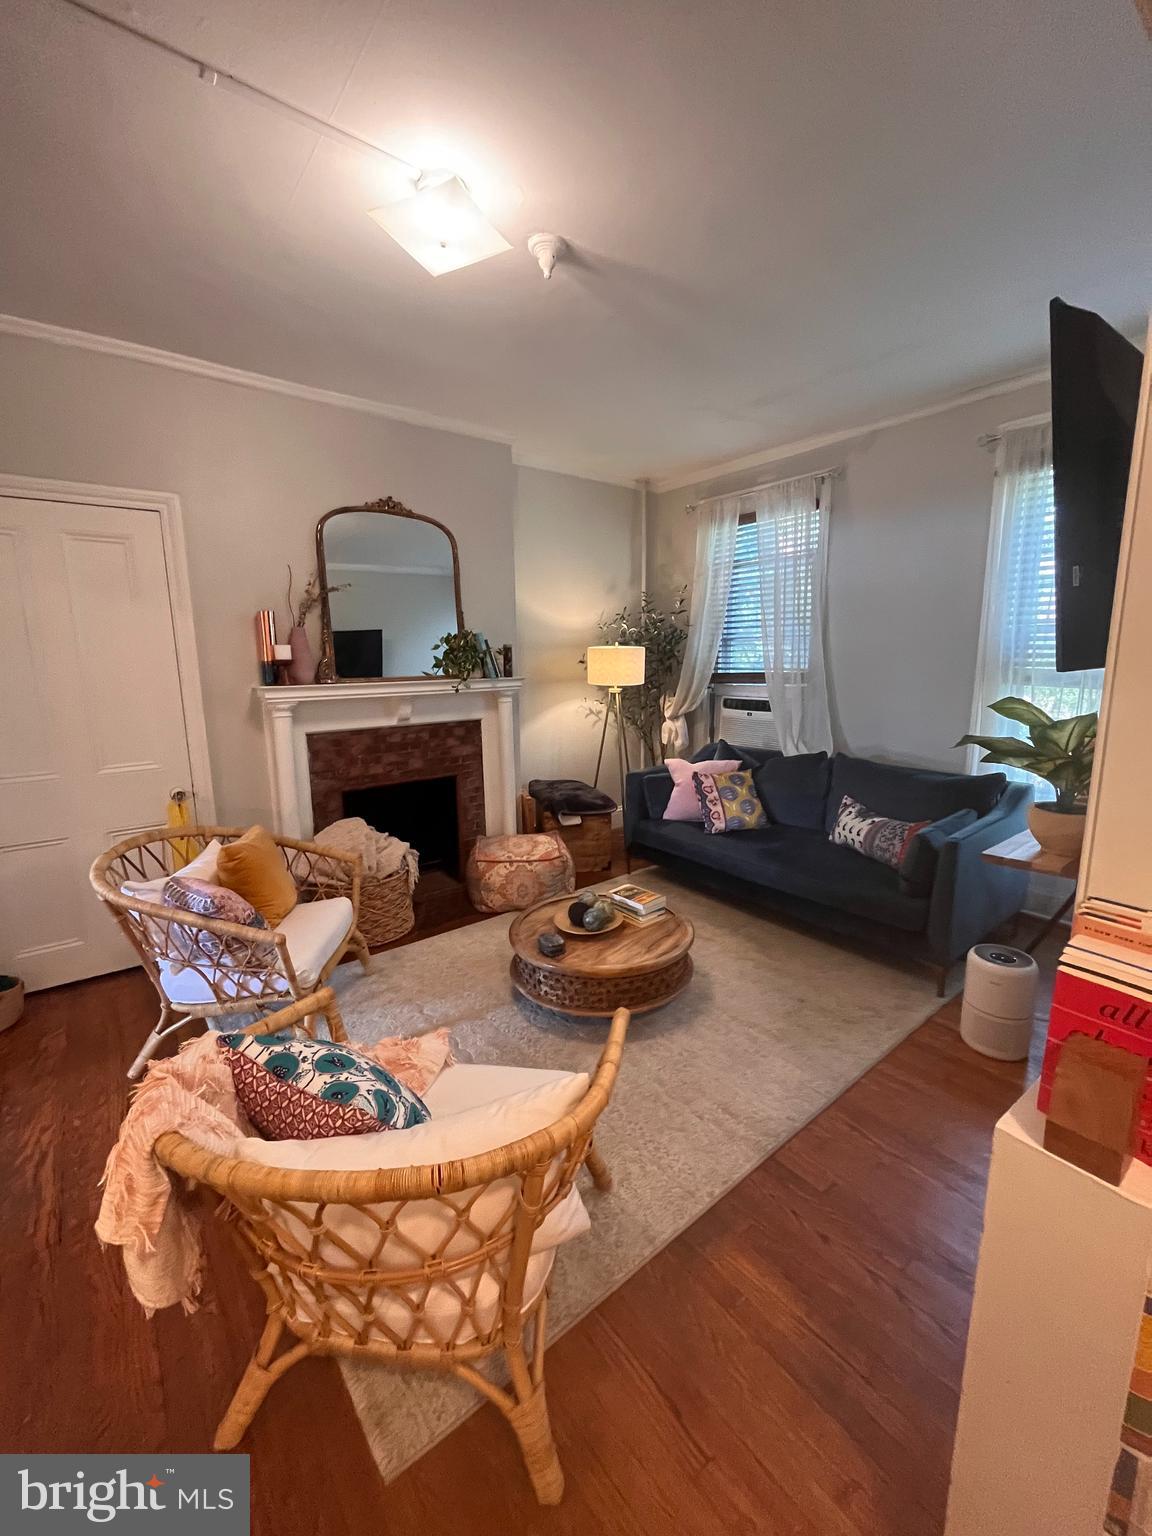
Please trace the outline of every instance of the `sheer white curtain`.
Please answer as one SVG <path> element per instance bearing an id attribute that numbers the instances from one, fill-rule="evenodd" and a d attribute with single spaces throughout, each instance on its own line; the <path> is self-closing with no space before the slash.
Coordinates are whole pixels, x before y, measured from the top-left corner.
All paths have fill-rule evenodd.
<path id="1" fill-rule="evenodd" d="M 685 717 L 702 703 L 713 675 L 728 601 L 740 504 L 740 497 L 728 497 L 700 508 L 688 635 L 680 679 L 674 695 L 666 702 L 661 738 L 670 756 L 683 756 L 690 741 Z"/>
<path id="2" fill-rule="evenodd" d="M 1056 672 L 1055 512 L 1052 465 L 1052 432 L 1050 420 L 1039 420 L 1003 430 L 998 450 L 980 646 L 971 727 L 973 734 L 1025 735 L 1024 729 L 990 712 L 987 704 L 1006 696 L 1022 697 L 1040 706 L 1055 718 L 1065 718 L 1098 709 L 1104 671 Z M 980 749 L 971 749 L 972 770 L 1007 772 L 1008 778 L 1034 785 L 1038 799 L 1050 799 L 1055 794 L 1050 785 L 1019 769 L 979 764 Z"/>
<path id="3" fill-rule="evenodd" d="M 758 537 L 764 672 L 782 750 L 787 755 L 833 749 L 824 651 L 828 521 L 831 478 L 807 476 L 783 482 L 755 494 L 755 512 Z"/>

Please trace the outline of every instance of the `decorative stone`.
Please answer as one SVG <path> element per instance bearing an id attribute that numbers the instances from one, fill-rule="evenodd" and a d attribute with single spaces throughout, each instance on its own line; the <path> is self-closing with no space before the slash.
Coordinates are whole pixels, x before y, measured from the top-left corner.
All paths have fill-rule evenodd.
<path id="1" fill-rule="evenodd" d="M 555 958 L 563 954 L 566 948 L 566 942 L 562 935 L 556 932 L 544 931 L 537 937 L 537 947 L 541 954 L 550 958 Z"/>
<path id="2" fill-rule="evenodd" d="M 570 922 L 575 926 L 581 926 L 585 915 L 591 908 L 595 904 L 578 897 L 569 907 L 567 914 Z"/>
<path id="3" fill-rule="evenodd" d="M 606 928 L 612 921 L 614 913 L 611 905 L 605 901 L 599 900 L 586 911 L 582 920 L 582 926 L 589 932 L 599 932 Z"/>
<path id="4" fill-rule="evenodd" d="M 601 894 L 591 888 L 587 888 L 579 893 L 576 899 L 587 907 L 591 907 L 604 899 Z"/>

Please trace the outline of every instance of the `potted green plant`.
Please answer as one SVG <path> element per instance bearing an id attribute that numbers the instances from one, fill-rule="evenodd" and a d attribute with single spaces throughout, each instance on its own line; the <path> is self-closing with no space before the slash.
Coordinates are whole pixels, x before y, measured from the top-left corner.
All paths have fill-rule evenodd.
<path id="1" fill-rule="evenodd" d="M 435 644 L 431 672 L 454 682 L 454 691 L 459 692 L 477 672 L 483 670 L 484 654 L 475 632 L 467 628 L 442 637 Z"/>
<path id="2" fill-rule="evenodd" d="M 1029 829 L 1043 848 L 1067 858 L 1077 856 L 1082 845 L 1098 720 L 1096 711 L 1057 721 L 1029 700 L 1009 696 L 989 705 L 993 712 L 1028 729 L 1028 738 L 1012 735 L 999 736 L 965 735 L 956 745 L 972 744 L 985 750 L 981 762 L 1012 767 L 1035 774 L 1054 786 L 1056 801 L 1033 804 L 1029 811 Z"/>
<path id="3" fill-rule="evenodd" d="M 656 605 L 647 591 L 640 593 L 639 609 L 634 612 L 628 607 L 599 622 L 600 642 L 642 646 L 646 652 L 645 682 L 637 687 L 625 689 L 621 697 L 621 710 L 626 728 L 633 733 L 649 763 L 662 761 L 661 729 L 665 698 L 674 690 L 679 677 L 687 635 L 688 619 L 687 588 L 681 588 L 667 612 Z M 599 701 L 589 706 L 590 713 L 599 719 L 605 706 Z"/>

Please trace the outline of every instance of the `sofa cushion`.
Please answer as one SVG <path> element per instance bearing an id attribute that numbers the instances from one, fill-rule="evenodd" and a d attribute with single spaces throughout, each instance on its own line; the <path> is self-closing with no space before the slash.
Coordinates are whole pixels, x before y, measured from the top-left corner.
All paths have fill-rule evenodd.
<path id="1" fill-rule="evenodd" d="M 912 839 L 901 864 L 899 871 L 901 889 L 912 895 L 928 895 L 933 887 L 941 848 L 950 836 L 977 821 L 976 812 L 966 808 L 921 829 Z"/>
<path id="2" fill-rule="evenodd" d="M 737 759 L 743 767 L 754 769 L 771 759 L 782 755 L 777 749 L 763 748 L 738 744 L 734 745 L 721 738 L 702 747 L 690 759 L 694 764 L 720 758 Z"/>
<path id="3" fill-rule="evenodd" d="M 646 772 L 641 780 L 645 807 L 648 815 L 655 820 L 662 819 L 670 801 L 674 785 L 671 774 L 665 769 Z"/>
<path id="4" fill-rule="evenodd" d="M 699 772 L 694 781 L 696 794 L 702 811 L 702 823 L 706 832 L 712 835 L 751 830 L 768 826 L 768 820 L 753 784 L 751 772 L 747 769 L 721 770 L 719 766 L 724 760 L 717 759 L 712 772 Z"/>
<path id="5" fill-rule="evenodd" d="M 861 857 L 851 849 L 830 845 L 823 831 L 780 826 L 743 832 L 737 837 L 710 837 L 701 827 L 686 823 L 643 822 L 636 830 L 637 843 L 765 889 L 797 897 L 909 931 L 920 932 L 926 927 L 929 899 L 901 890 L 897 871 Z"/>
<path id="6" fill-rule="evenodd" d="M 776 753 L 754 771 L 754 782 L 764 808 L 771 821 L 783 825 L 822 831 L 831 770 L 827 752 L 790 756 Z"/>
<path id="7" fill-rule="evenodd" d="M 1004 774 L 954 775 L 837 754 L 832 761 L 830 791 L 826 806 L 825 827 L 831 832 L 845 794 L 863 804 L 876 814 L 901 820 L 934 822 L 963 809 L 971 809 L 980 817 L 992 809 L 1002 794 L 1007 781 Z"/>
<path id="8" fill-rule="evenodd" d="M 875 860 L 899 871 L 902 867 L 906 852 L 916 834 L 931 824 L 926 821 L 914 822 L 879 816 L 850 797 L 844 796 L 829 838 L 834 844 L 850 848 L 861 855 Z"/>
<path id="9" fill-rule="evenodd" d="M 711 775 L 727 773 L 741 768 L 741 760 L 734 757 L 727 759 L 714 759 L 705 764 L 697 764 L 681 759 L 668 759 L 665 764 L 673 782 L 673 788 L 663 812 L 664 819 L 699 822 L 704 817 L 698 792 L 699 777 L 705 773 Z"/>

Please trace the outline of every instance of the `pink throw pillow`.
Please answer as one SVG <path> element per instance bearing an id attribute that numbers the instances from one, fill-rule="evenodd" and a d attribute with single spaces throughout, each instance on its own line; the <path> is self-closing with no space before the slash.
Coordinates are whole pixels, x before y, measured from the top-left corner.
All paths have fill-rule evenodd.
<path id="1" fill-rule="evenodd" d="M 663 820 L 703 822 L 703 809 L 696 790 L 695 777 L 700 774 L 712 774 L 738 771 L 743 764 L 738 760 L 710 760 L 696 763 L 679 759 L 669 759 L 665 763 L 672 776 L 674 785 L 670 799 L 663 816 Z"/>

